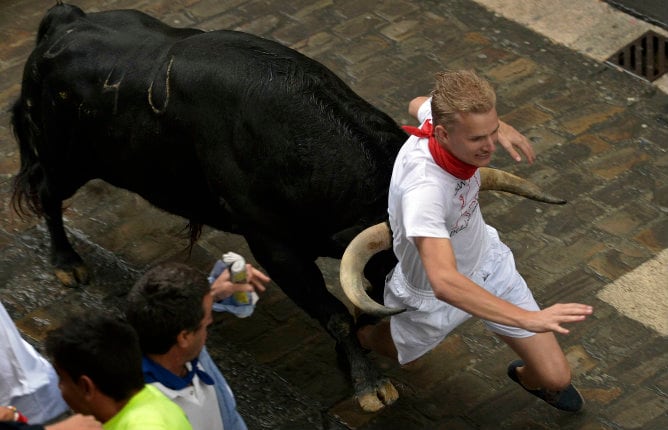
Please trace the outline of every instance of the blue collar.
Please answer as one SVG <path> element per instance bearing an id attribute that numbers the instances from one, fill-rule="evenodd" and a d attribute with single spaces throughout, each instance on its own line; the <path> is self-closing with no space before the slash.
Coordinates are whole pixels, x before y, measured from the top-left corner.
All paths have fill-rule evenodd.
<path id="1" fill-rule="evenodd" d="M 144 355 L 142 361 L 142 369 L 145 382 L 148 383 L 158 382 L 170 389 L 175 390 L 180 390 L 187 387 L 191 384 L 193 378 L 196 374 L 202 382 L 208 385 L 214 385 L 214 382 L 210 375 L 198 367 L 198 359 L 191 360 L 191 369 L 185 377 L 180 377 Z"/>

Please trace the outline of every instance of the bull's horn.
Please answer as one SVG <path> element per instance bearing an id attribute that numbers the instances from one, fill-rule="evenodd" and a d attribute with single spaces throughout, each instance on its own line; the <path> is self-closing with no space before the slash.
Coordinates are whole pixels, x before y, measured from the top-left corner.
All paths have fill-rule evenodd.
<path id="1" fill-rule="evenodd" d="M 490 190 L 503 191 L 526 197 L 530 199 L 542 202 L 556 204 L 565 204 L 566 200 L 552 196 L 544 192 L 536 185 L 526 180 L 512 174 L 497 169 L 480 167 L 481 179 L 481 190 Z"/>
<path id="2" fill-rule="evenodd" d="M 364 313 L 381 317 L 390 316 L 401 312 L 405 309 L 386 307 L 376 302 L 368 296 L 364 288 L 364 281 L 363 270 L 370 258 L 375 254 L 383 250 L 390 249 L 392 243 L 390 230 L 386 223 L 380 223 L 364 230 L 353 239 L 346 249 L 341 260 L 340 269 L 340 283 L 344 293 L 352 303 Z"/>

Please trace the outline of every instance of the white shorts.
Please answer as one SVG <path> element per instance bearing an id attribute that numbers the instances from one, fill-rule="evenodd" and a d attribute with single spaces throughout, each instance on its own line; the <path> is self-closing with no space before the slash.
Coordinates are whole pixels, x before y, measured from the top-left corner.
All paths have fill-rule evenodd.
<path id="1" fill-rule="evenodd" d="M 398 360 L 402 365 L 420 357 L 438 345 L 451 331 L 471 317 L 468 313 L 436 298 L 432 290 L 419 289 L 409 285 L 398 263 L 386 281 L 384 296 L 385 306 L 405 308 L 405 312 L 391 317 L 391 334 L 398 352 Z M 488 226 L 490 237 L 490 248 L 480 267 L 470 279 L 496 296 L 526 310 L 536 311 L 540 309 L 526 283 L 516 269 L 512 253 L 508 247 L 500 241 L 495 229 Z M 489 330 L 502 335 L 519 338 L 531 336 L 535 333 L 522 329 L 483 320 Z"/>

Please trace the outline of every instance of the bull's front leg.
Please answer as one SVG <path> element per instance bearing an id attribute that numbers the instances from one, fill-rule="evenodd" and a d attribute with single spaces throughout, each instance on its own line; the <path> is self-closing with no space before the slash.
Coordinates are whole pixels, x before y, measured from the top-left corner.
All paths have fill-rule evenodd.
<path id="1" fill-rule="evenodd" d="M 356 397 L 362 409 L 370 412 L 374 412 L 394 402 L 398 397 L 398 392 L 387 377 L 382 374 L 371 361 L 359 343 L 355 333 L 353 319 L 346 307 L 327 290 L 323 276 L 316 263 L 282 244 L 272 243 L 265 238 L 255 240 L 247 235 L 245 236 L 255 257 L 272 278 L 291 299 L 310 316 L 318 320 L 337 343 L 337 351 L 349 369 Z"/>
<path id="2" fill-rule="evenodd" d="M 332 315 L 327 326 L 327 330 L 337 341 L 337 352 L 349 363 L 351 377 L 357 399 L 362 409 L 369 412 L 377 411 L 397 400 L 399 396 L 398 392 L 389 379 L 380 373 L 378 369 L 372 364 L 359 344 L 350 315 L 346 313 Z"/>

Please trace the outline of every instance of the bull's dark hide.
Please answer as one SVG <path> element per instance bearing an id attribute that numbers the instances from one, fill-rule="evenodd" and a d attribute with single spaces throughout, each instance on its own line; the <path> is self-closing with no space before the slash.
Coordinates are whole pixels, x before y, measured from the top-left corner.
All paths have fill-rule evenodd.
<path id="1" fill-rule="evenodd" d="M 94 177 L 137 193 L 156 206 L 186 218 L 192 223 L 243 234 L 255 257 L 287 295 L 328 330 L 349 363 L 356 394 L 373 396 L 388 383 L 366 359 L 351 329 L 352 320 L 344 306 L 327 292 L 322 275 L 314 261 L 319 256 L 341 257 L 346 244 L 362 229 L 386 218 L 387 192 L 394 158 L 406 136 L 391 118 L 366 102 L 324 66 L 280 44 L 245 33 L 172 28 L 140 12 L 127 10 L 86 14 L 75 6 L 59 5 L 49 11 L 40 25 L 36 46 L 25 66 L 21 96 L 13 107 L 13 122 L 21 154 L 21 169 L 16 178 L 14 202 L 45 216 L 52 241 L 52 261 L 61 280 L 70 284 L 85 281 L 87 275 L 81 259 L 70 246 L 62 225 L 61 202 Z M 386 267 L 387 254 L 369 267 L 369 278 L 381 283 Z"/>

